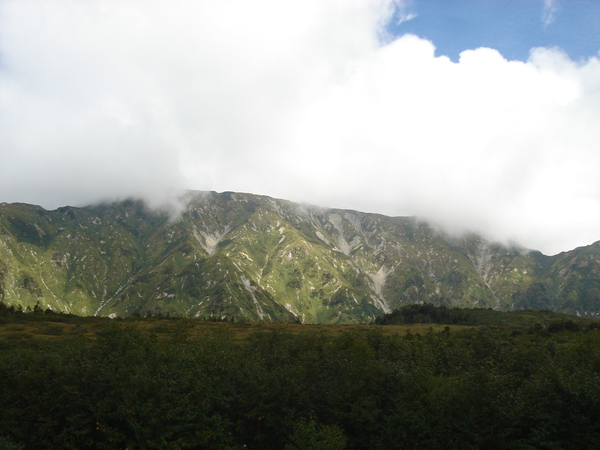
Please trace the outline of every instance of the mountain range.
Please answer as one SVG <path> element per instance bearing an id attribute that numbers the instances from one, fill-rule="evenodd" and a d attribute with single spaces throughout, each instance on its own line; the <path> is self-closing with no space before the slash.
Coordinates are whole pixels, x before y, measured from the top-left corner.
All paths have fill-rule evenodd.
<path id="1" fill-rule="evenodd" d="M 82 207 L 63 207 L 50 211 L 30 204 L 0 204 L 0 299 L 4 304 L 31 308 L 37 304 L 42 308 L 81 315 L 120 316 L 159 314 L 251 321 L 298 321 L 304 323 L 347 323 L 368 322 L 403 305 L 417 303 L 502 310 L 545 309 L 596 318 L 600 310 L 600 242 L 553 256 L 515 246 L 491 242 L 476 234 L 450 235 L 415 217 L 391 217 L 348 210 L 321 208 L 258 195 L 240 193 L 188 192 L 179 214 L 150 209 L 139 199 Z"/>

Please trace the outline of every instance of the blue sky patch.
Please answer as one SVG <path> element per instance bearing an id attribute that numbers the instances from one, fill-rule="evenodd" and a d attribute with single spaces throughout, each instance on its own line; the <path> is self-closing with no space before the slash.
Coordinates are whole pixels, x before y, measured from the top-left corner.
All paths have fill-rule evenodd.
<path id="1" fill-rule="evenodd" d="M 401 6 L 388 28 L 393 35 L 398 36 L 409 33 L 431 40 L 436 47 L 436 56 L 445 55 L 457 62 L 461 51 L 483 47 L 489 47 L 498 50 L 506 59 L 527 61 L 531 47 L 559 47 L 576 61 L 598 55 L 600 47 L 600 1 L 550 1 L 534 0 L 516 1 L 466 0 L 449 1 L 445 0 L 414 0 Z"/>

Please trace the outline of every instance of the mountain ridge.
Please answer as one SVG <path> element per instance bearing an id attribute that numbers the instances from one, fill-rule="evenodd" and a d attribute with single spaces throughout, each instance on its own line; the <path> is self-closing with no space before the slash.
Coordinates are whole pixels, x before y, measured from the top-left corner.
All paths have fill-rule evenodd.
<path id="1" fill-rule="evenodd" d="M 189 192 L 177 218 L 167 211 L 151 210 L 140 199 L 80 207 L 65 206 L 51 211 L 29 204 L 0 204 L 0 301 L 31 308 L 37 301 L 44 308 L 84 315 L 122 316 L 153 313 L 259 321 L 299 321 L 305 323 L 345 323 L 368 322 L 405 304 L 428 303 L 450 306 L 504 309 L 547 309 L 596 318 L 600 309 L 600 242 L 551 256 L 516 246 L 510 247 L 489 241 L 473 233 L 451 236 L 415 217 L 393 217 L 350 210 L 323 208 L 259 195 L 229 192 Z"/>

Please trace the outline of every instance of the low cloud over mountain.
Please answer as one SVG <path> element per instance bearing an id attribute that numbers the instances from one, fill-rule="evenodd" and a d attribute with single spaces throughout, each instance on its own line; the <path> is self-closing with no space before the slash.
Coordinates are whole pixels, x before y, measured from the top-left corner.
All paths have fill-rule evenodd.
<path id="1" fill-rule="evenodd" d="M 83 205 L 103 200 L 140 196 L 159 206 L 186 189 L 232 190 L 265 194 L 309 203 L 395 215 L 420 215 L 452 231 L 469 229 L 496 240 L 511 241 L 552 254 L 598 240 L 600 227 L 600 183 L 595 170 L 600 164 L 600 61 L 595 57 L 575 62 L 557 48 L 533 48 L 528 61 L 509 61 L 492 48 L 465 50 L 457 62 L 435 54 L 435 44 L 415 35 L 391 36 L 385 28 L 403 2 L 385 1 L 332 2 L 319 0 L 290 3 L 265 0 L 212 2 L 102 1 L 73 2 L 60 0 L 37 2 L 5 0 L 0 3 L 0 201 L 21 201 L 53 208 L 67 204 Z"/>

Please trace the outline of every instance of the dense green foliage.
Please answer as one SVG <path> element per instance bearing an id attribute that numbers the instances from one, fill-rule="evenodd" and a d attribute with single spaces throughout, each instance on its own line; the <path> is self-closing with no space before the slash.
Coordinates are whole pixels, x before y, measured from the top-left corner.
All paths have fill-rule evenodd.
<path id="1" fill-rule="evenodd" d="M 404 306 L 389 313 L 379 317 L 375 320 L 375 324 L 379 325 L 398 324 L 431 323 L 438 323 L 468 325 L 479 325 L 469 310 L 462 308 L 448 308 L 445 306 L 438 306 L 429 303 L 425 304 L 414 304 Z"/>
<path id="2" fill-rule="evenodd" d="M 88 449 L 239 449 L 308 449 L 482 448 L 493 449 L 554 448 L 598 448 L 600 444 L 600 331 L 594 328 L 521 333 L 484 328 L 419 335 L 387 336 L 376 325 L 366 332 L 348 332 L 338 335 L 255 332 L 240 342 L 225 323 L 219 331 L 192 337 L 193 321 L 172 319 L 167 335 L 160 337 L 135 323 L 113 322 L 92 336 L 37 340 L 0 339 L 0 444 L 3 448 Z"/>
<path id="3" fill-rule="evenodd" d="M 497 311 L 490 308 L 475 308 L 475 309 L 438 306 L 428 303 L 407 305 L 377 318 L 374 322 L 377 325 L 417 324 L 439 324 L 501 327 L 524 330 L 535 328 L 547 329 L 551 332 L 565 330 L 576 331 L 582 327 L 598 325 L 596 320 L 543 310 Z"/>

